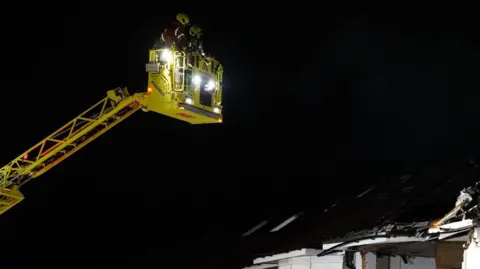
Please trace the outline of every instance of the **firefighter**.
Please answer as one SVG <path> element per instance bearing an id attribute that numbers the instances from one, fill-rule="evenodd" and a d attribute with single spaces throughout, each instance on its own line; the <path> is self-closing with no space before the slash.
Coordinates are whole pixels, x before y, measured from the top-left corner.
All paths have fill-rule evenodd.
<path id="1" fill-rule="evenodd" d="M 170 47 L 175 44 L 179 48 L 185 48 L 188 43 L 188 39 L 185 33 L 185 30 L 188 26 L 190 22 L 188 16 L 184 13 L 179 13 L 176 17 L 176 21 L 171 26 L 167 27 L 161 35 L 160 39 L 155 43 L 155 48 L 164 47 L 162 46 Z"/>
<path id="2" fill-rule="evenodd" d="M 201 40 L 202 31 L 201 28 L 195 25 L 191 26 L 189 31 L 190 41 L 190 46 L 192 51 L 194 51 L 198 49 L 201 54 L 204 55 L 203 50 L 203 48 Z"/>

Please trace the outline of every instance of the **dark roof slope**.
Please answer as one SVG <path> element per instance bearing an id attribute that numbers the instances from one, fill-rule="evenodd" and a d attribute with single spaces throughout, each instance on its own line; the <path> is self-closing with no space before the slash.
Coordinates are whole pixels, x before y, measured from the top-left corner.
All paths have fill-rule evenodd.
<path id="1" fill-rule="evenodd" d="M 419 173 L 397 177 L 385 178 L 380 179 L 372 185 L 368 185 L 357 189 L 356 195 L 350 195 L 334 202 L 327 208 L 315 208 L 315 196 L 310 199 L 310 204 L 305 205 L 303 212 L 297 219 L 277 232 L 273 233 L 266 226 L 242 238 L 241 251 L 249 251 L 253 257 L 282 252 L 305 247 L 320 248 L 323 241 L 346 235 L 350 232 L 371 229 L 376 226 L 390 222 L 416 222 L 433 220 L 441 217 L 453 207 L 460 190 L 478 181 L 479 177 L 478 165 L 470 161 L 455 161 L 453 162 L 444 162 L 424 169 Z M 289 217 L 284 215 L 283 220 Z"/>

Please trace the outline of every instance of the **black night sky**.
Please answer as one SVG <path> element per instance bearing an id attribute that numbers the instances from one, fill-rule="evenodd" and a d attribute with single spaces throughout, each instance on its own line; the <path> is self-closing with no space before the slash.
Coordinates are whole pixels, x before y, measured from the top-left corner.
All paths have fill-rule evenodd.
<path id="1" fill-rule="evenodd" d="M 240 268 L 257 255 L 304 246 L 320 246 L 323 239 L 339 236 L 353 229 L 367 228 L 384 220 L 413 220 L 440 216 L 453 205 L 458 191 L 479 177 L 474 164 L 480 149 L 480 102 L 478 22 L 467 14 L 444 15 L 406 14 L 399 12 L 376 14 L 342 12 L 334 8 L 279 7 L 277 11 L 232 5 L 227 9 L 180 7 L 146 9 L 122 7 L 108 12 L 67 12 L 49 16 L 37 11 L 32 16 L 22 12 L 13 21 L 3 16 L 2 89 L 0 112 L 2 135 L 0 161 L 3 165 L 104 97 L 108 89 L 127 86 L 131 92 L 144 91 L 148 80 L 144 65 L 154 41 L 179 12 L 186 11 L 192 21 L 203 28 L 205 49 L 225 65 L 224 123 L 220 125 L 194 126 L 157 114 L 138 112 L 44 175 L 23 187 L 26 200 L 0 217 L 2 268 L 25 268 L 41 264 L 101 268 Z M 298 212 L 304 212 L 298 219 L 277 234 L 259 230 L 246 238 L 241 235 L 265 219 L 274 226 Z M 372 186 L 372 192 L 362 200 L 355 197 Z M 398 179 L 409 174 L 408 189 Z"/>

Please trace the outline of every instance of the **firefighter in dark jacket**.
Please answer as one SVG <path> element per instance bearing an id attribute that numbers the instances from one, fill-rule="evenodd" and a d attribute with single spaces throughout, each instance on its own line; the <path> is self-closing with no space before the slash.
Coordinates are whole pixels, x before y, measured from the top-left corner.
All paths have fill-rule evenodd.
<path id="1" fill-rule="evenodd" d="M 192 51 L 198 50 L 203 56 L 204 54 L 203 49 L 203 45 L 201 41 L 202 32 L 201 28 L 195 25 L 194 25 L 192 26 L 191 26 L 189 31 L 190 43 L 190 47 Z"/>
<path id="2" fill-rule="evenodd" d="M 170 26 L 165 29 L 160 38 L 155 44 L 155 48 L 170 47 L 175 44 L 178 49 L 184 49 L 188 44 L 188 38 L 186 35 L 186 30 L 190 22 L 189 17 L 184 13 L 179 13 L 176 17 L 177 20 Z"/>

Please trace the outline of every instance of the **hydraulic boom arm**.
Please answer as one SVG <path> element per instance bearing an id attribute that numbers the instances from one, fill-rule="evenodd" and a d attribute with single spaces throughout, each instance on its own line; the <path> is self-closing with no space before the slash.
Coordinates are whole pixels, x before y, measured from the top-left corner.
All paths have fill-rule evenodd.
<path id="1" fill-rule="evenodd" d="M 5 166 L 0 169 L 0 215 L 21 201 L 24 198 L 18 188 L 30 180 L 30 179 L 38 177 L 111 128 L 141 108 L 145 106 L 147 95 L 144 93 L 130 95 L 126 89 L 118 88 L 107 92 L 107 97 L 106 97 L 65 125 L 29 149 Z"/>
<path id="2" fill-rule="evenodd" d="M 4 213 L 24 199 L 20 187 L 30 180 L 41 175 L 138 110 L 154 112 L 193 124 L 206 124 L 219 123 L 223 122 L 221 100 L 223 68 L 217 60 L 203 55 L 197 50 L 190 52 L 180 51 L 173 48 L 166 48 L 150 50 L 149 62 L 145 66 L 149 76 L 147 92 L 130 95 L 126 89 L 119 88 L 108 91 L 106 97 L 65 125 L 20 155 L 8 164 L 0 169 L 0 214 Z"/>

